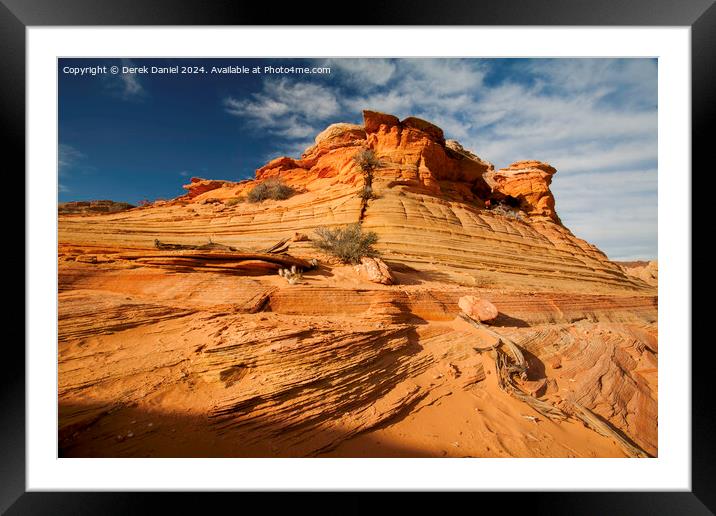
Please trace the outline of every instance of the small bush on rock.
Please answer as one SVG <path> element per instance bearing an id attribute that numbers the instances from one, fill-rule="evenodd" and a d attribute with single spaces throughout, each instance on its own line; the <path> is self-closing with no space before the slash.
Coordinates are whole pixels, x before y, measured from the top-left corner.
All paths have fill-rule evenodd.
<path id="1" fill-rule="evenodd" d="M 246 199 L 243 197 L 236 197 L 230 199 L 226 201 L 226 205 L 231 207 L 237 205 L 237 204 L 245 202 Z"/>
<path id="2" fill-rule="evenodd" d="M 282 200 L 286 199 L 295 193 L 293 188 L 285 184 L 279 178 L 271 178 L 255 186 L 248 194 L 248 200 L 253 203 L 263 201 L 267 199 Z"/>
<path id="3" fill-rule="evenodd" d="M 372 246 L 378 241 L 378 237 L 376 233 L 372 232 L 363 232 L 360 223 L 355 223 L 347 226 L 335 228 L 320 227 L 315 230 L 316 237 L 313 241 L 313 244 L 320 249 L 340 259 L 345 263 L 360 263 L 361 258 L 377 254 Z"/>
<path id="4" fill-rule="evenodd" d="M 376 156 L 374 151 L 370 149 L 362 149 L 355 154 L 353 158 L 355 162 L 363 172 L 371 172 L 375 169 L 381 166 L 381 162 Z"/>
<path id="5" fill-rule="evenodd" d="M 362 172 L 364 180 L 364 185 L 359 195 L 363 200 L 364 202 L 374 198 L 372 186 L 373 178 L 375 169 L 381 166 L 381 162 L 376 156 L 373 150 L 369 149 L 362 149 L 355 154 L 353 158 L 354 162 L 358 165 Z"/>

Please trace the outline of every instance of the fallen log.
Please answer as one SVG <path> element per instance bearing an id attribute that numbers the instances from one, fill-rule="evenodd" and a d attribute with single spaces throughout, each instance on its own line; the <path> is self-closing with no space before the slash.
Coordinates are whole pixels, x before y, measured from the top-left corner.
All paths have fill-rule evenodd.
<path id="1" fill-rule="evenodd" d="M 206 244 L 198 245 L 163 243 L 158 240 L 160 239 L 155 239 L 154 244 L 157 249 L 166 250 L 214 250 L 237 251 L 238 249 L 227 245 L 210 242 Z"/>
<path id="2" fill-rule="evenodd" d="M 220 263 L 243 262 L 249 260 L 260 261 L 272 263 L 285 267 L 290 267 L 294 265 L 298 268 L 309 269 L 313 267 L 311 263 L 305 260 L 285 254 L 280 254 L 249 252 L 194 251 L 190 250 L 175 250 L 173 251 L 162 251 L 121 253 L 116 256 L 120 259 L 143 262 L 141 261 L 156 260 L 175 261 L 185 263 L 189 261 L 201 261 L 209 263 Z"/>
<path id="3" fill-rule="evenodd" d="M 650 455 L 615 429 L 605 420 L 601 418 L 587 408 L 574 401 L 568 401 L 569 405 L 574 409 L 572 415 L 583 422 L 586 426 L 598 433 L 615 441 L 624 451 L 628 456 L 638 458 L 649 458 Z"/>

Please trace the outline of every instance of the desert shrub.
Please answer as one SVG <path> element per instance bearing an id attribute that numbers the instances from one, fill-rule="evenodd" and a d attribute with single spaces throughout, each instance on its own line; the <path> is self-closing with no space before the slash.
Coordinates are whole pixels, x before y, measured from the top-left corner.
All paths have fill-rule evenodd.
<path id="1" fill-rule="evenodd" d="M 248 194 L 248 200 L 253 203 L 263 201 L 267 199 L 282 200 L 289 198 L 294 192 L 293 188 L 285 184 L 279 178 L 271 178 L 255 186 Z"/>
<path id="2" fill-rule="evenodd" d="M 230 207 L 245 202 L 246 199 L 243 197 L 236 197 L 234 198 L 228 199 L 225 204 Z"/>
<path id="3" fill-rule="evenodd" d="M 376 156 L 374 151 L 370 149 L 362 149 L 355 154 L 353 158 L 355 163 L 359 166 L 364 173 L 369 171 L 371 172 L 375 169 L 381 166 L 381 162 Z"/>
<path id="4" fill-rule="evenodd" d="M 360 222 L 341 227 L 333 228 L 320 227 L 315 230 L 316 237 L 312 241 L 315 246 L 324 251 L 332 255 L 337 257 L 346 263 L 360 263 L 361 258 L 377 254 L 372 246 L 378 241 L 378 237 L 376 233 L 372 232 L 363 232 Z"/>
<path id="5" fill-rule="evenodd" d="M 373 179 L 373 173 L 375 169 L 381 166 L 381 162 L 376 156 L 373 150 L 369 149 L 362 149 L 355 154 L 353 158 L 354 162 L 358 165 L 362 172 L 364 180 L 364 186 L 359 195 L 365 202 L 373 197 L 372 183 Z"/>

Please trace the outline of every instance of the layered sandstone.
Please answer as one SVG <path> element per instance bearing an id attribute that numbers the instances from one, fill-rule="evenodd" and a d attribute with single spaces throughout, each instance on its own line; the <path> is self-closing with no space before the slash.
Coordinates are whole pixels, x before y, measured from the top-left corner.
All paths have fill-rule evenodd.
<path id="1" fill-rule="evenodd" d="M 395 260 L 422 270 L 434 270 L 448 281 L 474 286 L 501 285 L 535 289 L 562 288 L 589 291 L 634 291 L 648 287 L 642 280 L 628 275 L 594 246 L 578 238 L 559 222 L 549 184 L 555 169 L 538 161 L 522 161 L 499 171 L 452 140 L 447 142 L 432 125 L 411 119 L 401 122 L 393 116 L 366 111 L 364 125 L 334 124 L 321 133 L 300 158 L 279 157 L 257 170 L 255 181 L 228 182 L 192 178 L 187 195 L 160 206 L 107 216 L 60 220 L 60 240 L 65 243 L 84 244 L 102 243 L 135 248 L 147 247 L 155 238 L 182 243 L 204 242 L 207 237 L 244 249 L 264 247 L 298 232 L 311 236 L 316 227 L 362 222 L 364 227 L 379 234 L 378 248 L 384 260 Z M 249 191 L 261 182 L 276 176 L 298 192 L 288 200 L 258 203 L 228 202 L 234 199 L 244 200 Z M 358 195 L 363 185 L 362 174 L 352 157 L 364 147 L 373 150 L 382 165 L 374 171 L 373 198 L 364 205 Z M 523 221 L 484 207 L 487 200 L 497 203 L 508 197 L 516 200 L 527 217 Z M 297 252 L 312 253 L 309 243 L 293 246 Z"/>
<path id="2" fill-rule="evenodd" d="M 253 180 L 233 182 L 193 178 L 180 198 L 118 213 L 59 216 L 59 435 L 61 456 L 507 456 L 621 457 L 629 454 L 620 443 L 584 426 L 578 419 L 552 420 L 498 388 L 496 357 L 489 353 L 501 335 L 521 348 L 528 365 L 526 377 L 516 380 L 524 393 L 560 408 L 583 407 L 646 454 L 657 455 L 657 292 L 654 277 L 631 273 L 561 225 L 549 187 L 555 168 L 538 161 L 521 161 L 499 171 L 428 121 L 365 111 L 363 125 L 336 123 L 323 130 L 300 157 L 278 157 L 257 170 Z M 318 251 L 310 242 L 317 227 L 357 223 L 378 235 L 378 256 L 357 265 L 344 265 Z M 296 191 L 290 198 L 252 203 L 245 199 L 253 187 L 276 177 Z M 490 332 L 470 325 L 459 317 L 462 299 L 480 300 L 489 310 Z M 381 164 L 373 172 L 371 199 L 360 198 L 366 179 L 353 157 L 364 148 L 372 150 Z M 276 271 L 296 268 L 295 281 L 289 282 Z"/>
<path id="3" fill-rule="evenodd" d="M 637 278 L 652 286 L 658 286 L 658 262 L 655 260 L 647 262 L 645 261 L 629 262 L 615 262 L 620 265 L 627 275 Z"/>

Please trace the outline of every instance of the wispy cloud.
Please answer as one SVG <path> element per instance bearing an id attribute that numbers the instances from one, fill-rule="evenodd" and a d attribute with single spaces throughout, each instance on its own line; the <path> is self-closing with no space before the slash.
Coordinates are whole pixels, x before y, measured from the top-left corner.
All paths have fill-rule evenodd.
<path id="1" fill-rule="evenodd" d="M 130 59 L 121 59 L 120 73 L 113 75 L 109 75 L 105 76 L 106 80 L 106 88 L 112 95 L 125 101 L 131 101 L 135 102 L 144 100 L 148 94 L 139 78 L 138 74 L 132 72 L 122 73 L 122 68 L 125 67 L 131 68 L 136 66 Z"/>
<path id="2" fill-rule="evenodd" d="M 228 113 L 241 118 L 250 125 L 266 130 L 272 134 L 290 140 L 303 139 L 321 130 L 320 124 L 340 114 L 341 108 L 337 93 L 332 89 L 319 84 L 304 82 L 294 82 L 284 78 L 278 81 L 272 80 L 264 82 L 263 90 L 247 99 L 236 99 L 231 97 L 224 99 L 224 107 Z"/>
<path id="3" fill-rule="evenodd" d="M 87 157 L 84 154 L 74 147 L 66 144 L 59 144 L 58 151 L 58 172 L 61 176 L 65 175 L 79 163 Z"/>
<path id="4" fill-rule="evenodd" d="M 58 191 L 64 193 L 71 191 L 66 182 L 74 171 L 87 168 L 83 163 L 87 156 L 81 152 L 76 148 L 70 145 L 64 144 L 59 144 L 58 149 Z"/>
<path id="5" fill-rule="evenodd" d="M 553 185 L 559 214 L 574 233 L 598 245 L 613 258 L 656 257 L 657 99 L 657 63 L 649 59 L 547 59 L 523 60 L 433 59 L 339 59 L 326 61 L 333 70 L 331 77 L 266 79 L 261 90 L 246 98 L 225 98 L 225 111 L 240 118 L 248 126 L 265 130 L 275 137 L 277 151 L 298 155 L 327 124 L 338 121 L 359 122 L 361 109 L 386 111 L 400 117 L 419 116 L 442 126 L 448 138 L 456 138 L 467 148 L 501 168 L 517 160 L 537 159 L 551 163 L 558 169 Z"/>

